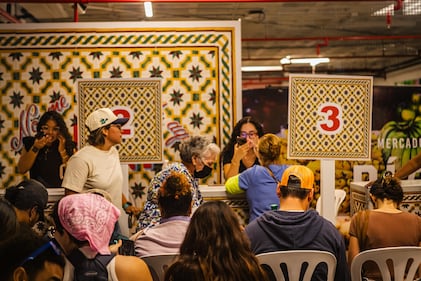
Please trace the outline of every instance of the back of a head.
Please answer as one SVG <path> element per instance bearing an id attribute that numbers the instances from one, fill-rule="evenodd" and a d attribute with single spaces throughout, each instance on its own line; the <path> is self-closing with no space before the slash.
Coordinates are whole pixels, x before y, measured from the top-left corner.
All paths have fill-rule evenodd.
<path id="1" fill-rule="evenodd" d="M 276 162 L 280 160 L 281 150 L 281 140 L 278 136 L 269 133 L 264 135 L 259 139 L 258 145 L 258 149 L 259 159 L 263 162 L 262 165 L 268 165 Z"/>
<path id="2" fill-rule="evenodd" d="M 205 277 L 198 257 L 193 255 L 185 255 L 187 256 L 182 256 L 169 267 L 166 271 L 164 281 L 203 281 L 207 280 Z"/>
<path id="3" fill-rule="evenodd" d="M 170 217 L 179 215 L 184 216 L 188 216 L 191 210 L 192 196 L 192 187 L 185 174 L 176 172 L 172 172 L 166 179 L 160 188 L 158 192 L 158 203 L 161 209 L 162 217 Z"/>
<path id="4" fill-rule="evenodd" d="M 378 199 L 389 199 L 393 201 L 398 204 L 402 203 L 403 197 L 403 190 L 402 188 L 399 180 L 394 178 L 388 179 L 382 178 L 377 180 L 371 185 L 369 189 L 370 193 Z"/>
<path id="5" fill-rule="evenodd" d="M 45 262 L 47 262 L 55 264 L 64 269 L 65 262 L 63 257 L 60 253 L 57 246 L 51 241 L 46 243 L 42 238 L 37 235 L 26 225 L 21 225 L 19 232 L 12 236 L 8 239 L 0 243 L 0 269 L 2 280 L 13 280 L 12 275 L 15 270 L 20 266 L 23 267 L 28 275 L 28 280 L 35 280 L 36 275 L 43 270 L 45 266 Z"/>
<path id="6" fill-rule="evenodd" d="M 53 212 L 53 218 L 58 232 L 61 233 L 65 230 L 75 239 L 82 242 L 87 241 L 91 249 L 101 254 L 106 255 L 110 253 L 108 244 L 114 229 L 115 224 L 120 214 L 119 209 L 106 199 L 100 195 L 89 193 L 67 195 L 59 200 L 54 207 Z"/>
<path id="7" fill-rule="evenodd" d="M 180 248 L 180 254 L 194 254 L 204 257 L 217 258 L 225 252 L 233 247 L 238 249 L 240 252 L 239 248 L 248 247 L 249 244 L 242 233 L 237 215 L 227 204 L 222 201 L 209 201 L 202 204 L 194 213 L 192 217 L 183 242 Z"/>
<path id="8" fill-rule="evenodd" d="M 251 251 L 249 241 L 240 226 L 238 216 L 227 204 L 222 201 L 209 201 L 202 204 L 194 213 L 192 217 L 183 242 L 180 248 L 180 257 L 188 256 L 195 257 L 200 265 L 206 280 L 225 280 L 240 281 L 244 280 L 257 281 L 265 280 L 264 276 L 254 255 Z"/>
<path id="9" fill-rule="evenodd" d="M 46 207 L 48 200 L 48 193 L 46 187 L 41 183 L 35 180 L 31 179 L 29 180 L 25 180 L 14 186 L 7 188 L 5 194 L 5 198 L 15 207 L 20 210 L 27 210 L 32 208 L 36 206 L 41 220 L 43 220 L 44 216 L 44 210 Z"/>
<path id="10" fill-rule="evenodd" d="M 13 235 L 18 231 L 18 227 L 19 225 L 18 223 L 16 214 L 14 209 L 10 202 L 6 200 L 0 198 L 0 230 L 1 228 L 0 235 L 0 242 L 4 240 L 5 240 Z"/>
<path id="11" fill-rule="evenodd" d="M 299 165 L 292 165 L 285 170 L 282 176 L 280 184 L 281 198 L 284 198 L 289 196 L 298 198 L 302 199 L 306 198 L 307 194 L 313 189 L 314 181 L 314 174 L 311 169 L 305 166 Z"/>

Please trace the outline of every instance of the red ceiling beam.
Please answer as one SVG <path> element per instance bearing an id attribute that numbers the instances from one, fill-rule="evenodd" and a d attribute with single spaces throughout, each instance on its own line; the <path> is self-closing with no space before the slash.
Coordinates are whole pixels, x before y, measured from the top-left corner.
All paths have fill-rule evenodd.
<path id="1" fill-rule="evenodd" d="M 149 0 L 152 2 L 173 3 L 171 2 L 178 3 L 207 3 L 205 2 L 212 3 L 219 2 L 244 3 L 253 2 L 257 3 L 262 2 L 323 2 L 384 2 L 384 0 L 366 0 L 362 1 L 348 0 L 235 0 L 237 1 L 231 0 Z M 0 0 L 0 3 L 62 3 L 60 4 L 67 3 L 85 3 L 83 4 L 90 3 L 132 3 L 137 2 L 141 3 L 145 0 L 59 0 L 61 1 L 55 0 Z"/>
<path id="2" fill-rule="evenodd" d="M 278 38 L 242 38 L 241 41 L 246 42 L 254 42 L 263 41 L 261 42 L 270 41 L 319 41 L 317 40 L 324 41 L 346 41 L 369 40 L 396 40 L 417 39 L 421 39 L 421 35 L 381 35 L 377 36 L 341 36 L 319 37 L 310 37 Z"/>

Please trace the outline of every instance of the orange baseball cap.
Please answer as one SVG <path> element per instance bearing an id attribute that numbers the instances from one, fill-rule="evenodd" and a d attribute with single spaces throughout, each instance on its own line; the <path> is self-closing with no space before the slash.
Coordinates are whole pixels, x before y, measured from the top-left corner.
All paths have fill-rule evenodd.
<path id="1" fill-rule="evenodd" d="M 289 167 L 284 171 L 280 184 L 280 185 L 292 188 L 296 188 L 313 189 L 314 179 L 314 174 L 312 170 L 305 166 L 299 165 L 293 165 Z"/>

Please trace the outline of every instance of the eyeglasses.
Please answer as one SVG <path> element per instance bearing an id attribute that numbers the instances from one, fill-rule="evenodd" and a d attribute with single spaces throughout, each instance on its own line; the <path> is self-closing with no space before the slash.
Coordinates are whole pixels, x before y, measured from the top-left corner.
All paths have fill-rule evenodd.
<path id="1" fill-rule="evenodd" d="M 60 127 L 56 126 L 57 127 L 51 127 L 44 125 L 45 126 L 41 126 L 41 130 L 44 131 L 48 131 L 52 130 L 54 132 L 58 132 L 60 131 Z"/>
<path id="2" fill-rule="evenodd" d="M 34 251 L 25 258 L 20 264 L 20 266 L 22 266 L 26 263 L 30 261 L 35 260 L 36 258 L 47 250 L 51 248 L 54 252 L 57 255 L 61 255 L 61 252 L 58 246 L 52 241 L 53 240 L 49 241 Z"/>
<path id="3" fill-rule="evenodd" d="M 247 132 L 243 131 L 241 132 L 240 133 L 240 137 L 245 138 L 250 137 L 248 138 L 252 138 L 258 135 L 258 132 L 254 131 Z"/>

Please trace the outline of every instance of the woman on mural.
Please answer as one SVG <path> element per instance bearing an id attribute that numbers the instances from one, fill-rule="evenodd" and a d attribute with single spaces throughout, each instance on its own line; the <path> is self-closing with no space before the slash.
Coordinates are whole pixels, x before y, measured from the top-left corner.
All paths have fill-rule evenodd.
<path id="1" fill-rule="evenodd" d="M 240 173 L 253 165 L 260 164 L 254 149 L 257 145 L 258 140 L 264 134 L 262 125 L 250 116 L 246 116 L 237 122 L 233 130 L 230 140 L 222 151 L 223 172 L 226 180 Z"/>
<path id="2" fill-rule="evenodd" d="M 42 183 L 48 188 L 55 187 L 61 187 L 62 180 L 64 175 L 64 169 L 68 160 L 76 150 L 76 145 L 73 141 L 62 115 L 55 111 L 46 111 L 41 117 L 37 125 L 37 132 L 35 136 L 23 137 L 24 148 L 22 149 L 21 156 L 18 163 L 18 171 L 23 174 L 29 171 L 30 177 Z"/>

